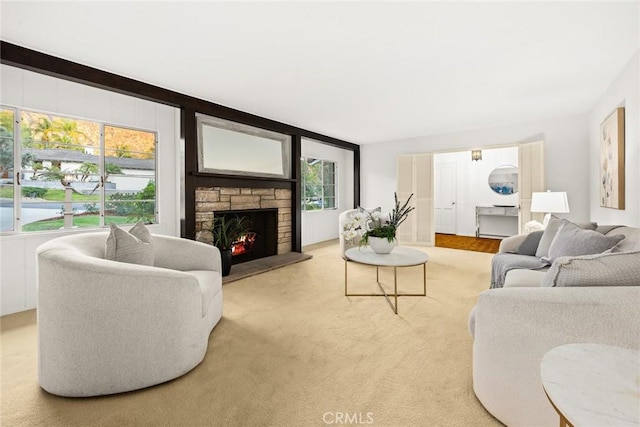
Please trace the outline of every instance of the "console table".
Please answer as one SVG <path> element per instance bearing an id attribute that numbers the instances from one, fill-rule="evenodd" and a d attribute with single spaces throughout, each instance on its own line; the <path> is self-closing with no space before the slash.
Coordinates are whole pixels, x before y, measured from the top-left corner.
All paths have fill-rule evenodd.
<path id="1" fill-rule="evenodd" d="M 518 208 L 511 206 L 476 206 L 476 237 L 507 237 L 518 234 Z"/>
<path id="2" fill-rule="evenodd" d="M 639 387 L 640 375 L 640 351 L 600 344 L 586 343 L 564 345 L 554 348 L 544 355 L 540 370 L 543 387 L 549 400 L 560 417 L 560 426 L 640 426 L 640 391 Z"/>

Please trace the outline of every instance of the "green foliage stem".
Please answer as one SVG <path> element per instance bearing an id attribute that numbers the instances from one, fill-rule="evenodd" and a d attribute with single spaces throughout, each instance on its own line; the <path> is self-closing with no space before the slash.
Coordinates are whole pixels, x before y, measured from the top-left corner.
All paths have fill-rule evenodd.
<path id="1" fill-rule="evenodd" d="M 410 201 L 413 196 L 413 192 L 409 197 L 405 203 L 401 205 L 395 192 L 394 193 L 394 200 L 395 204 L 393 209 L 389 216 L 389 220 L 382 224 L 373 217 L 371 213 L 368 214 L 369 220 L 369 229 L 364 232 L 360 244 L 364 245 L 368 244 L 368 238 L 371 237 L 385 238 L 391 243 L 396 237 L 397 228 L 406 220 L 410 212 L 416 208 L 409 206 Z"/>
<path id="2" fill-rule="evenodd" d="M 210 230 L 213 236 L 213 244 L 221 250 L 231 249 L 233 245 L 241 236 L 249 231 L 250 224 L 246 217 L 239 217 L 237 216 L 230 218 L 224 216 L 214 217 L 214 219 Z"/>

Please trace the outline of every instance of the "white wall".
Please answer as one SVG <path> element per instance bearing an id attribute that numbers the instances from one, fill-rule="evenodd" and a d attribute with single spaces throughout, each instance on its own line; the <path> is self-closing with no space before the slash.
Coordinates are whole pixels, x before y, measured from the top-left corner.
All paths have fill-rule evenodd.
<path id="1" fill-rule="evenodd" d="M 591 220 L 596 221 L 601 224 L 619 224 L 640 227 L 640 76 L 640 51 L 637 51 L 620 73 L 590 113 L 588 125 L 590 144 L 590 177 L 589 182 L 591 201 Z M 600 207 L 599 183 L 600 179 L 600 151 L 599 130 L 601 122 L 618 107 L 625 107 L 625 200 L 625 210 L 620 210 Z"/>
<path id="2" fill-rule="evenodd" d="M 588 119 L 586 115 L 571 117 L 544 121 L 466 131 L 447 134 L 426 136 L 412 139 L 361 146 L 361 201 L 363 206 L 375 206 L 382 205 L 383 210 L 391 210 L 393 206 L 393 193 L 396 189 L 396 158 L 398 154 L 408 154 L 471 149 L 536 141 L 545 141 L 547 171 L 546 175 L 547 189 L 555 191 L 567 191 L 571 210 L 567 218 L 578 221 L 589 219 L 589 148 Z"/>
<path id="3" fill-rule="evenodd" d="M 471 161 L 471 151 L 462 151 L 446 153 L 438 153 L 434 155 L 434 169 L 444 164 L 455 164 L 457 188 L 456 195 L 456 235 L 475 236 L 475 206 L 507 205 L 518 205 L 518 195 L 500 195 L 491 190 L 488 184 L 488 176 L 494 168 L 505 165 L 511 165 L 518 166 L 518 147 L 503 147 L 505 148 L 482 149 L 482 161 Z M 437 201 L 438 194 L 435 195 Z"/>
<path id="4" fill-rule="evenodd" d="M 302 138 L 301 153 L 303 157 L 312 157 L 337 162 L 337 178 L 338 192 L 337 209 L 322 211 L 302 211 L 302 246 L 338 238 L 338 217 L 341 212 L 353 208 L 354 179 L 353 174 L 353 151 L 342 149 L 317 142 L 309 139 Z"/>
<path id="5" fill-rule="evenodd" d="M 158 224 L 149 227 L 153 233 L 179 236 L 179 200 L 178 136 L 179 110 L 171 107 L 55 78 L 8 66 L 2 65 L 0 69 L 0 103 L 4 105 L 105 122 L 112 124 L 158 131 L 157 165 L 158 169 L 157 183 L 159 211 Z M 43 232 L 0 236 L 0 257 L 1 261 L 0 282 L 0 316 L 36 307 L 36 287 L 35 250 L 41 244 L 58 236 L 79 232 L 96 231 L 84 229 L 70 232 Z"/>

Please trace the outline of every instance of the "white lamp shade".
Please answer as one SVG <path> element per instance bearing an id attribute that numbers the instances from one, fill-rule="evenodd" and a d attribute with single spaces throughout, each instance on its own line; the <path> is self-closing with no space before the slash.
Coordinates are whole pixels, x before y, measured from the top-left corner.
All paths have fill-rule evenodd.
<path id="1" fill-rule="evenodd" d="M 570 213 L 566 192 L 549 192 L 533 192 L 532 195 L 531 212 L 544 213 Z"/>

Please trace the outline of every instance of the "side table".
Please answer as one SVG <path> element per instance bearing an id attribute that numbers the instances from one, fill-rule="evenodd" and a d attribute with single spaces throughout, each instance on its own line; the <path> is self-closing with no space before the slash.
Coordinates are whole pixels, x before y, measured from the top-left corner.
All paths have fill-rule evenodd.
<path id="1" fill-rule="evenodd" d="M 640 426 L 640 352 L 634 350 L 599 344 L 568 344 L 554 348 L 544 355 L 541 364 L 541 374 L 542 384 L 549 400 L 560 417 L 560 426 Z"/>

